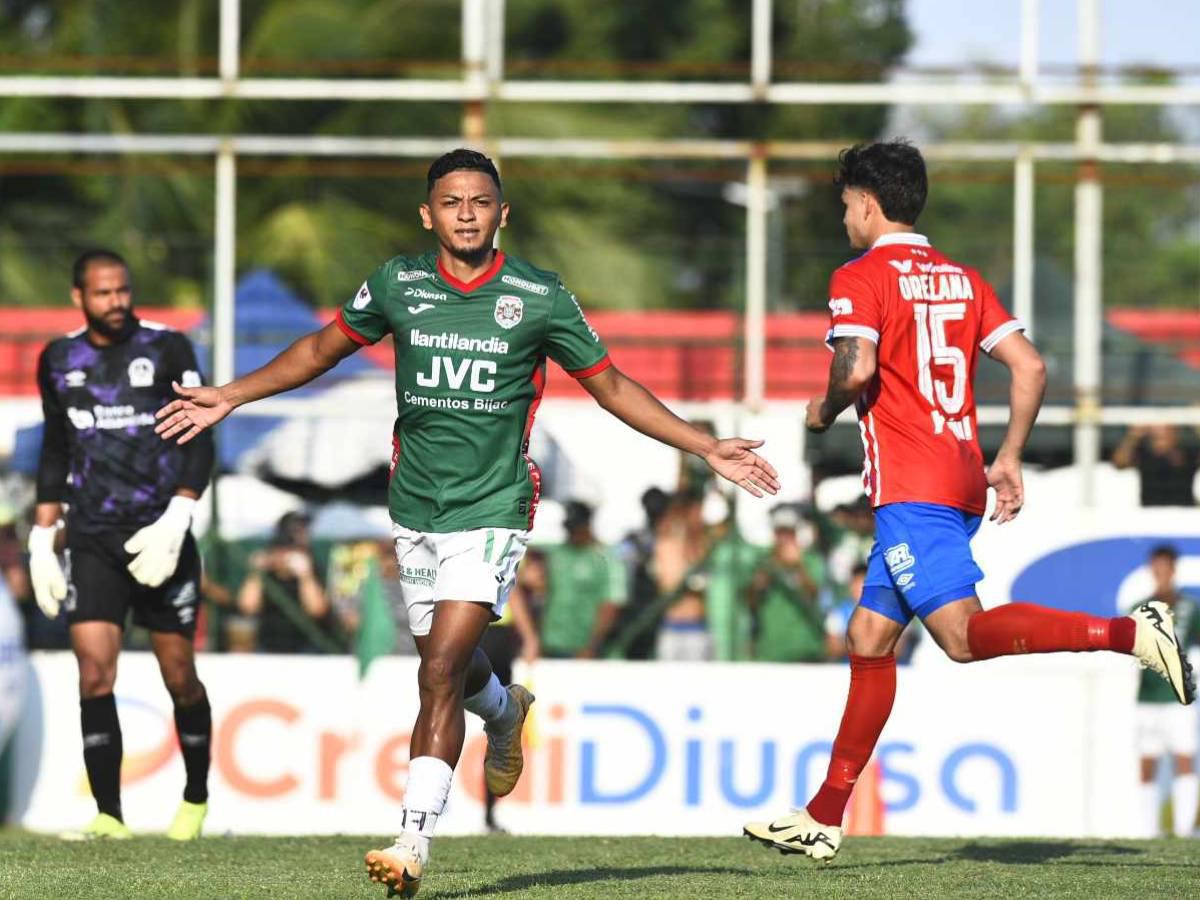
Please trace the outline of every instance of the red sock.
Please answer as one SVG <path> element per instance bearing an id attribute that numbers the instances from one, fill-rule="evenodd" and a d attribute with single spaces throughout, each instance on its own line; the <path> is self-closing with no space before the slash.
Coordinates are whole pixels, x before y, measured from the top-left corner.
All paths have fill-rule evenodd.
<path id="1" fill-rule="evenodd" d="M 877 658 L 850 655 L 851 681 L 845 711 L 834 743 L 826 779 L 807 807 L 809 814 L 821 824 L 840 827 L 854 784 L 870 757 L 891 711 L 896 691 L 896 661 L 894 655 Z"/>
<path id="2" fill-rule="evenodd" d="M 1009 655 L 1066 651 L 1083 652 L 1105 650 L 1131 654 L 1134 642 L 1135 624 L 1129 617 L 1105 618 L 1077 612 L 1062 611 L 1027 603 L 1014 602 L 975 614 L 969 619 L 967 631 L 968 643 L 973 659 L 980 660 Z"/>

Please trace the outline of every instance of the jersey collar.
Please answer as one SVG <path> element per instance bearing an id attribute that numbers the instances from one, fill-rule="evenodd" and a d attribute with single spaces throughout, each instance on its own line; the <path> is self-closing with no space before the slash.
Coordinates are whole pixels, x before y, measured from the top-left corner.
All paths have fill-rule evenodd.
<path id="1" fill-rule="evenodd" d="M 503 266 L 505 259 L 505 253 L 497 249 L 493 262 L 485 272 L 468 282 L 463 281 L 455 277 L 443 266 L 440 257 L 437 258 L 436 266 L 439 274 L 446 283 L 459 291 L 470 292 L 494 278 Z"/>
<path id="2" fill-rule="evenodd" d="M 904 245 L 928 247 L 930 243 L 927 237 L 921 234 L 910 232 L 895 232 L 882 235 L 872 245 L 871 249 L 892 245 Z"/>

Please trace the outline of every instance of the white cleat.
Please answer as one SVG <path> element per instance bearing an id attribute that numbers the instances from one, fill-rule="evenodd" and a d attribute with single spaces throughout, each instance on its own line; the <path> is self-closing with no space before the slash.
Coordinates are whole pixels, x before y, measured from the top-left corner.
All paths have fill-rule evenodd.
<path id="1" fill-rule="evenodd" d="M 413 897 L 419 890 L 428 855 L 422 853 L 416 840 L 406 834 L 401 834 L 392 846 L 385 849 L 368 851 L 365 860 L 368 876 L 372 882 L 384 884 L 388 889 L 387 897 L 399 896 L 406 898 Z"/>
<path id="2" fill-rule="evenodd" d="M 838 853 L 842 840 L 842 828 L 818 823 L 802 808 L 769 823 L 758 822 L 745 824 L 743 831 L 744 835 L 784 854 L 803 854 L 817 860 L 828 862 Z"/>
<path id="3" fill-rule="evenodd" d="M 1130 615 L 1136 625 L 1133 654 L 1142 666 L 1158 673 L 1170 684 L 1181 704 L 1190 704 L 1195 700 L 1196 692 L 1191 666 L 1175 635 L 1173 615 L 1168 605 L 1159 600 L 1151 600 L 1135 608 Z"/>

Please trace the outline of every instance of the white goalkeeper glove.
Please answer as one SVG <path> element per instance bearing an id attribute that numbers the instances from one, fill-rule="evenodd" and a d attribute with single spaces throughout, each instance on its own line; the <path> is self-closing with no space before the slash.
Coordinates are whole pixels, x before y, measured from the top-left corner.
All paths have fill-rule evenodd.
<path id="1" fill-rule="evenodd" d="M 124 545 L 124 549 L 135 557 L 127 566 L 128 570 L 139 583 L 149 587 L 157 587 L 166 581 L 176 570 L 182 545 L 190 527 L 192 511 L 196 503 L 195 499 L 177 495 L 172 498 L 163 514 L 154 522 L 140 529 Z"/>
<path id="2" fill-rule="evenodd" d="M 33 526 L 30 532 L 27 545 L 30 555 L 30 575 L 36 601 L 43 613 L 51 620 L 56 619 L 59 613 L 61 601 L 67 596 L 67 585 L 64 573 L 55 550 L 55 541 L 60 524 L 49 526 Z"/>

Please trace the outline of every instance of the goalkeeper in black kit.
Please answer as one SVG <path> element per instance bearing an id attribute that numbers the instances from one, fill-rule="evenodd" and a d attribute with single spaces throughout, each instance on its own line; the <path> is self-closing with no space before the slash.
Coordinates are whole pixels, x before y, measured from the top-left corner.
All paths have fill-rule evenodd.
<path id="1" fill-rule="evenodd" d="M 202 384 L 191 342 L 183 334 L 134 316 L 129 269 L 120 256 L 107 250 L 92 250 L 75 261 L 71 294 L 85 321 L 85 326 L 45 346 L 37 370 L 45 422 L 38 476 L 35 522 L 29 540 L 31 578 L 39 607 L 52 620 L 65 611 L 73 651 L 78 661 L 83 757 L 99 813 L 77 838 L 130 838 L 122 813 L 120 791 L 122 739 L 113 690 L 126 615 L 150 631 L 153 650 L 171 698 L 186 775 L 183 801 L 166 835 L 179 841 L 199 837 L 207 809 L 207 785 L 212 727 L 209 700 L 196 672 L 193 648 L 202 566 L 190 528 L 193 509 L 211 474 L 214 447 L 208 434 L 183 447 L 162 442 L 154 432 L 154 412 L 174 397 L 170 383 Z M 56 551 L 65 517 L 65 549 L 61 561 Z"/>

